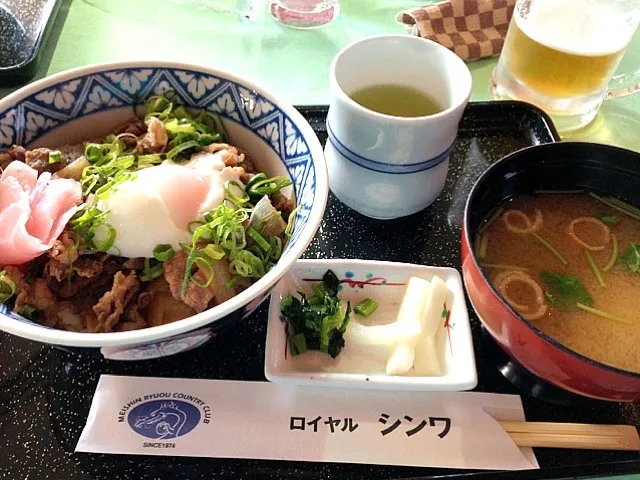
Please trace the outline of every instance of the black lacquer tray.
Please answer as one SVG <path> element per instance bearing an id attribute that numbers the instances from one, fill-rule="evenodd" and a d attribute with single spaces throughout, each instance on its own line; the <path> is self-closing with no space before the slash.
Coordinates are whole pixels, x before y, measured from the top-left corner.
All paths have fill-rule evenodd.
<path id="1" fill-rule="evenodd" d="M 246 320 L 219 334 L 215 340 L 195 350 L 163 359 L 131 363 L 102 360 L 99 356 L 61 350 L 0 333 L 0 478 L 5 479 L 187 479 L 280 479 L 284 478 L 365 480 L 418 478 L 549 479 L 640 473 L 640 454 L 636 452 L 618 452 L 536 449 L 541 470 L 521 472 L 478 472 L 457 470 L 272 461 L 74 454 L 73 450 L 85 422 L 98 378 L 101 373 L 131 375 L 264 381 L 263 365 L 266 328 L 266 303 Z M 330 196 L 322 227 L 304 256 L 308 258 L 361 258 L 460 267 L 459 238 L 465 199 L 474 181 L 488 165 L 509 153 L 525 146 L 559 140 L 551 123 L 539 110 L 517 102 L 473 103 L 468 106 L 460 126 L 460 134 L 452 156 L 446 189 L 431 207 L 410 217 L 392 221 L 375 221 L 355 213 Z M 522 394 L 527 420 L 538 421 L 640 424 L 640 405 L 598 402 L 577 397 L 564 396 L 525 374 L 501 355 L 493 342 L 484 335 L 478 321 L 470 309 L 479 377 L 478 391 L 517 394 L 521 392 L 513 383 L 553 403 Z M 326 140 L 325 123 L 326 107 L 300 107 L 322 140 Z"/>

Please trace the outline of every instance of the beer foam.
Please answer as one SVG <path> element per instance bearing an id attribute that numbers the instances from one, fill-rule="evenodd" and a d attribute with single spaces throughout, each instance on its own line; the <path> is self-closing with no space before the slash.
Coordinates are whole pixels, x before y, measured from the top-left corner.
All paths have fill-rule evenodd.
<path id="1" fill-rule="evenodd" d="M 527 36 L 541 44 L 554 49 L 568 53 L 586 56 L 603 56 L 618 52 L 625 48 L 630 41 L 635 29 L 634 22 L 627 22 L 627 15 L 613 5 L 591 0 L 536 0 L 533 4 L 525 19 L 514 13 L 518 26 Z"/>

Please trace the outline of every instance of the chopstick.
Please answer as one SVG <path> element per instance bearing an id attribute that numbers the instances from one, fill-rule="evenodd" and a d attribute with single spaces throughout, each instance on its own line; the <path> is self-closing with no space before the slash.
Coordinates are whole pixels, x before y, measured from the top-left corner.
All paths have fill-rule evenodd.
<path id="1" fill-rule="evenodd" d="M 519 447 L 538 447 L 609 450 L 627 450 L 640 451 L 640 439 L 636 427 L 629 425 L 613 425 L 581 424 L 546 422 L 514 422 L 504 421 L 500 423 Z"/>

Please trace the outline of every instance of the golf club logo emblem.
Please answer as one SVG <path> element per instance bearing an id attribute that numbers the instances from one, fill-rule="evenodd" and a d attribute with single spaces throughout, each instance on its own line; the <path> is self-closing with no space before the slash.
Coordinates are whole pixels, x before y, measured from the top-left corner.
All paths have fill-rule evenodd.
<path id="1" fill-rule="evenodd" d="M 199 409 L 191 403 L 179 400 L 152 400 L 140 404 L 131 410 L 127 419 L 129 426 L 137 433 L 148 438 L 158 440 L 175 439 L 192 431 L 201 422 L 201 414 Z"/>

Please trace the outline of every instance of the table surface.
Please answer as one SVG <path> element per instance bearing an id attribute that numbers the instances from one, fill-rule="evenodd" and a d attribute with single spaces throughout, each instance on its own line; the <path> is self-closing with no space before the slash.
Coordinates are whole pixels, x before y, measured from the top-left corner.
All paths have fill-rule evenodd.
<path id="1" fill-rule="evenodd" d="M 426 0 L 343 0 L 339 19 L 321 29 L 302 31 L 281 26 L 266 13 L 264 0 L 60 0 L 61 6 L 35 78 L 92 63 L 143 59 L 181 61 L 225 69 L 254 80 L 290 103 L 298 105 L 328 104 L 328 71 L 331 60 L 338 50 L 351 41 L 370 35 L 384 33 L 404 33 L 403 27 L 395 22 L 396 12 L 429 2 Z M 595 122 L 565 139 L 604 143 L 640 151 L 640 94 L 606 101 Z M 473 76 L 472 101 L 489 100 L 488 81 L 496 60 L 490 59 L 468 63 Z M 620 73 L 633 70 L 640 65 L 640 30 L 635 36 L 619 68 Z M 0 97 L 10 93 L 13 89 L 0 89 Z"/>

